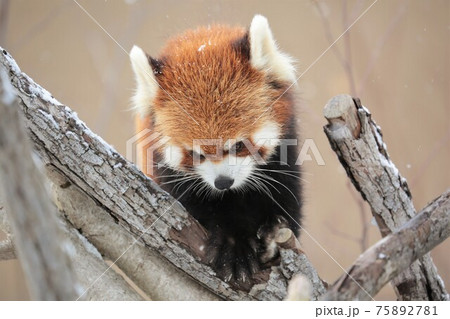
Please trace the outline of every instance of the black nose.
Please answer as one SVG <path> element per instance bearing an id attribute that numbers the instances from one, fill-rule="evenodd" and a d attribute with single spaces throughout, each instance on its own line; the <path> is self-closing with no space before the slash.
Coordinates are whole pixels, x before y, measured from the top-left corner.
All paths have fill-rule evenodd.
<path id="1" fill-rule="evenodd" d="M 235 180 L 229 177 L 220 175 L 215 179 L 214 184 L 217 189 L 222 190 L 228 189 L 233 185 L 234 181 Z"/>

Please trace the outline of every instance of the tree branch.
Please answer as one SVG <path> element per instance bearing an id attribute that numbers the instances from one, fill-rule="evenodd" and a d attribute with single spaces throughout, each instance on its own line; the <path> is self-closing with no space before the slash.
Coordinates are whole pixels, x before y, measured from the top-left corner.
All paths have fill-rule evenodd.
<path id="1" fill-rule="evenodd" d="M 236 290 L 218 278 L 212 269 L 202 262 L 203 253 L 201 247 L 205 245 L 207 234 L 198 222 L 189 215 L 179 203 L 125 159 L 100 138 L 89 130 L 68 107 L 55 100 L 50 93 L 33 82 L 26 74 L 22 73 L 10 55 L 4 49 L 0 56 L 0 63 L 10 74 L 13 86 L 17 89 L 21 108 L 25 116 L 25 123 L 36 151 L 48 168 L 47 172 L 56 172 L 61 175 L 80 192 L 86 196 L 114 222 L 108 222 L 104 228 L 100 227 L 101 221 L 100 214 L 95 214 L 93 223 L 81 223 L 80 231 L 93 242 L 115 234 L 118 227 L 121 244 L 118 249 L 114 240 L 107 240 L 102 243 L 96 242 L 97 248 L 119 264 L 123 271 L 133 279 L 133 273 L 143 270 L 147 275 L 139 274 L 144 278 L 155 276 L 150 266 L 145 269 L 133 269 L 133 260 L 137 266 L 151 260 L 157 265 L 172 265 L 172 267 L 161 267 L 157 275 L 165 274 L 163 278 L 171 281 L 157 287 L 160 291 L 156 292 L 150 281 L 147 287 L 135 277 L 142 289 L 152 295 L 166 296 L 165 290 L 170 291 L 180 283 L 176 279 L 190 277 L 218 297 L 233 300 L 254 299 L 279 300 L 285 297 L 288 279 L 282 273 L 280 266 L 269 268 L 268 281 L 264 282 L 266 278 L 251 292 Z M 64 188 L 66 184 L 61 184 L 54 174 L 48 173 L 48 177 L 60 188 Z M 122 253 L 130 247 L 130 242 L 135 244 L 127 252 L 136 251 L 122 260 Z M 67 218 L 73 225 L 77 224 L 76 218 L 67 213 Z M 293 266 L 292 273 L 303 271 Z M 71 205 L 64 198 L 61 202 Z M 203 296 L 207 296 L 208 292 L 202 291 Z M 70 210 L 61 206 L 66 213 Z M 311 265 L 310 273 L 315 271 Z"/>
<path id="2" fill-rule="evenodd" d="M 136 241 L 138 237 L 118 224 L 116 220 L 100 205 L 52 167 L 47 170 L 47 174 L 53 182 L 53 189 L 57 205 L 66 218 L 71 221 L 72 225 L 98 249 L 100 253 L 108 259 L 114 261 L 119 268 L 126 273 L 129 278 L 153 300 L 218 300 L 217 296 L 200 285 L 190 277 L 176 269 L 171 263 L 143 245 L 141 241 Z M 91 288 L 96 288 L 102 282 L 101 278 Z"/>
<path id="3" fill-rule="evenodd" d="M 14 246 L 11 239 L 8 236 L 8 238 L 2 241 L 0 241 L 0 261 L 4 260 L 8 260 L 15 259 L 16 257 Z"/>
<path id="4" fill-rule="evenodd" d="M 411 263 L 425 254 L 450 236 L 450 189 L 432 202 L 417 215 L 397 231 L 385 237 L 361 255 L 346 274 L 340 277 L 323 297 L 324 300 L 370 300 L 370 296 L 376 295 L 383 286 L 404 270 L 408 268 Z"/>
<path id="5" fill-rule="evenodd" d="M 0 231 L 2 231 L 6 234 L 7 238 L 5 240 L 1 241 L 0 242 L 0 261 L 5 260 L 15 259 L 16 255 L 9 224 L 7 220 L 6 213 L 2 203 L 2 196 L 0 192 Z"/>
<path id="6" fill-rule="evenodd" d="M 5 209 L 1 201 L 2 200 L 1 193 L 0 194 L 0 230 L 4 232 L 8 237 L 11 236 L 11 230 L 9 224 L 9 223 L 7 220 Z"/>
<path id="7" fill-rule="evenodd" d="M 135 301 L 144 299 L 125 281 L 125 279 L 114 271 L 106 271 L 109 267 L 98 251 L 92 244 L 67 222 L 63 222 L 65 235 L 70 241 L 72 248 L 71 260 L 80 285 L 77 290 L 79 297 L 82 293 L 83 300 L 117 301 Z M 101 280 L 96 279 L 101 276 Z"/>
<path id="8" fill-rule="evenodd" d="M 102 275 L 102 280 L 98 282 L 88 290 L 86 292 L 83 299 L 88 300 L 142 300 L 142 298 L 120 275 L 113 271 L 104 272 L 109 266 L 105 263 L 101 255 L 94 246 L 65 220 L 61 220 L 63 225 L 62 229 L 65 238 L 69 238 L 68 245 L 68 249 L 73 269 L 80 285 L 77 289 L 78 295 L 85 291 L 98 277 Z M 14 249 L 11 237 L 8 237 L 3 243 L 7 244 L 4 250 Z M 9 252 L 3 260 L 15 258 L 15 254 L 13 250 L 11 255 Z M 2 215 L 6 215 L 0 200 L 0 220 L 2 219 Z M 2 242 L 0 243 L 0 260 L 2 260 Z M 1 225 L 10 228 L 5 218 L 5 224 Z"/>
<path id="9" fill-rule="evenodd" d="M 324 109 L 324 115 L 329 123 L 324 129 L 332 148 L 336 153 L 347 174 L 354 185 L 371 207 L 374 216 L 383 237 L 397 230 L 416 214 L 406 180 L 401 176 L 395 165 L 391 162 L 384 143 L 383 143 L 381 130 L 371 118 L 369 111 L 360 104 L 359 100 L 353 100 L 349 95 L 338 95 L 329 101 Z M 426 254 L 393 280 L 393 284 L 399 300 L 448 300 L 448 294 L 430 256 Z"/>
<path id="10" fill-rule="evenodd" d="M 75 290 L 76 282 L 71 266 L 70 261 L 58 223 L 56 211 L 51 203 L 42 181 L 43 177 L 38 170 L 32 157 L 30 144 L 27 137 L 20 117 L 18 104 L 7 75 L 4 69 L 0 69 L 0 186 L 5 202 L 6 212 L 10 221 L 16 249 L 27 280 L 30 293 L 33 299 L 42 300 L 74 300 L 77 294 Z"/>

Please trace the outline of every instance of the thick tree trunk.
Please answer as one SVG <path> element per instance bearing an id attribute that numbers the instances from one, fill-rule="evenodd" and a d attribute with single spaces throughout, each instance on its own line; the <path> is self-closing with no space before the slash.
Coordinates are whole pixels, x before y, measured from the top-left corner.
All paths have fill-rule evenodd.
<path id="1" fill-rule="evenodd" d="M 6 73 L 4 69 L 0 69 L 0 192 L 4 197 L 5 207 L 10 221 L 16 249 L 24 271 L 32 298 L 38 300 L 74 300 L 77 296 L 76 290 L 77 285 L 74 273 L 72 269 L 68 252 L 66 248 L 67 242 L 64 238 L 57 219 L 57 211 L 51 202 L 43 181 L 43 177 L 38 170 L 32 157 L 32 150 L 19 113 L 19 107 Z"/>

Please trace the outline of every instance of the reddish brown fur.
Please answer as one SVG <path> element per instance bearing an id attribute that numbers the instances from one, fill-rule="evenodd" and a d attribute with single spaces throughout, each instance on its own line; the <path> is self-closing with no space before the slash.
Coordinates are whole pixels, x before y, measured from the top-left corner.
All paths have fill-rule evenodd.
<path id="1" fill-rule="evenodd" d="M 194 139 L 221 139 L 224 144 L 228 138 L 248 138 L 266 123 L 275 121 L 281 128 L 283 134 L 283 125 L 287 122 L 293 111 L 289 93 L 276 100 L 287 88 L 287 83 L 279 83 L 275 87 L 269 84 L 272 80 L 270 76 L 252 67 L 246 56 L 234 45 L 247 34 L 244 28 L 233 28 L 225 26 L 214 26 L 190 30 L 170 40 L 162 51 L 158 60 L 162 62 L 161 73 L 155 75 L 161 88 L 152 104 L 155 123 L 155 130 L 163 135 L 172 137 L 170 143 L 185 148 L 191 148 Z M 207 154 L 215 154 L 216 147 L 202 145 L 202 150 Z M 148 119 L 138 119 L 138 121 L 151 128 Z M 189 159 L 185 158 L 182 163 L 188 163 Z"/>
<path id="2" fill-rule="evenodd" d="M 253 132 L 266 122 L 275 120 L 281 127 L 287 120 L 292 111 L 287 100 L 281 99 L 272 106 L 273 101 L 280 95 L 282 89 L 275 90 L 268 85 L 269 79 L 261 72 L 253 68 L 243 55 L 233 47 L 234 43 L 245 35 L 245 30 L 241 28 L 233 28 L 222 26 L 216 26 L 209 28 L 200 28 L 196 30 L 191 30 L 169 41 L 161 54 L 160 59 L 163 63 L 162 74 L 157 76 L 158 82 L 164 91 L 160 90 L 153 104 L 156 122 L 155 129 L 164 135 L 172 137 L 172 142 L 182 146 L 191 146 L 193 139 L 213 139 L 222 138 L 224 143 L 228 138 L 249 138 Z M 263 114 L 263 115 L 253 126 L 252 123 Z M 267 110 L 271 106 L 274 111 Z M 188 112 L 189 117 L 181 108 Z M 202 45 L 204 50 L 198 50 Z M 190 116 L 199 124 L 198 126 Z"/>

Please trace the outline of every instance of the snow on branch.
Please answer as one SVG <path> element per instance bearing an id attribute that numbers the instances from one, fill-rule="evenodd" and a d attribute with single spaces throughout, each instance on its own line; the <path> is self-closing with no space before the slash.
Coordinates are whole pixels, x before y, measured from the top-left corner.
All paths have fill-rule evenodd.
<path id="1" fill-rule="evenodd" d="M 390 159 L 383 141 L 380 127 L 372 120 L 370 112 L 357 100 L 347 95 L 338 95 L 330 100 L 324 108 L 324 116 L 329 122 L 324 129 L 332 148 L 336 153 L 348 176 L 356 188 L 371 207 L 372 213 L 383 237 L 397 230 L 415 216 L 416 212 L 411 199 L 411 194 L 406 181 L 401 175 Z M 392 280 L 399 300 L 448 300 L 448 294 L 428 253 L 412 264 L 411 267 Z"/>

